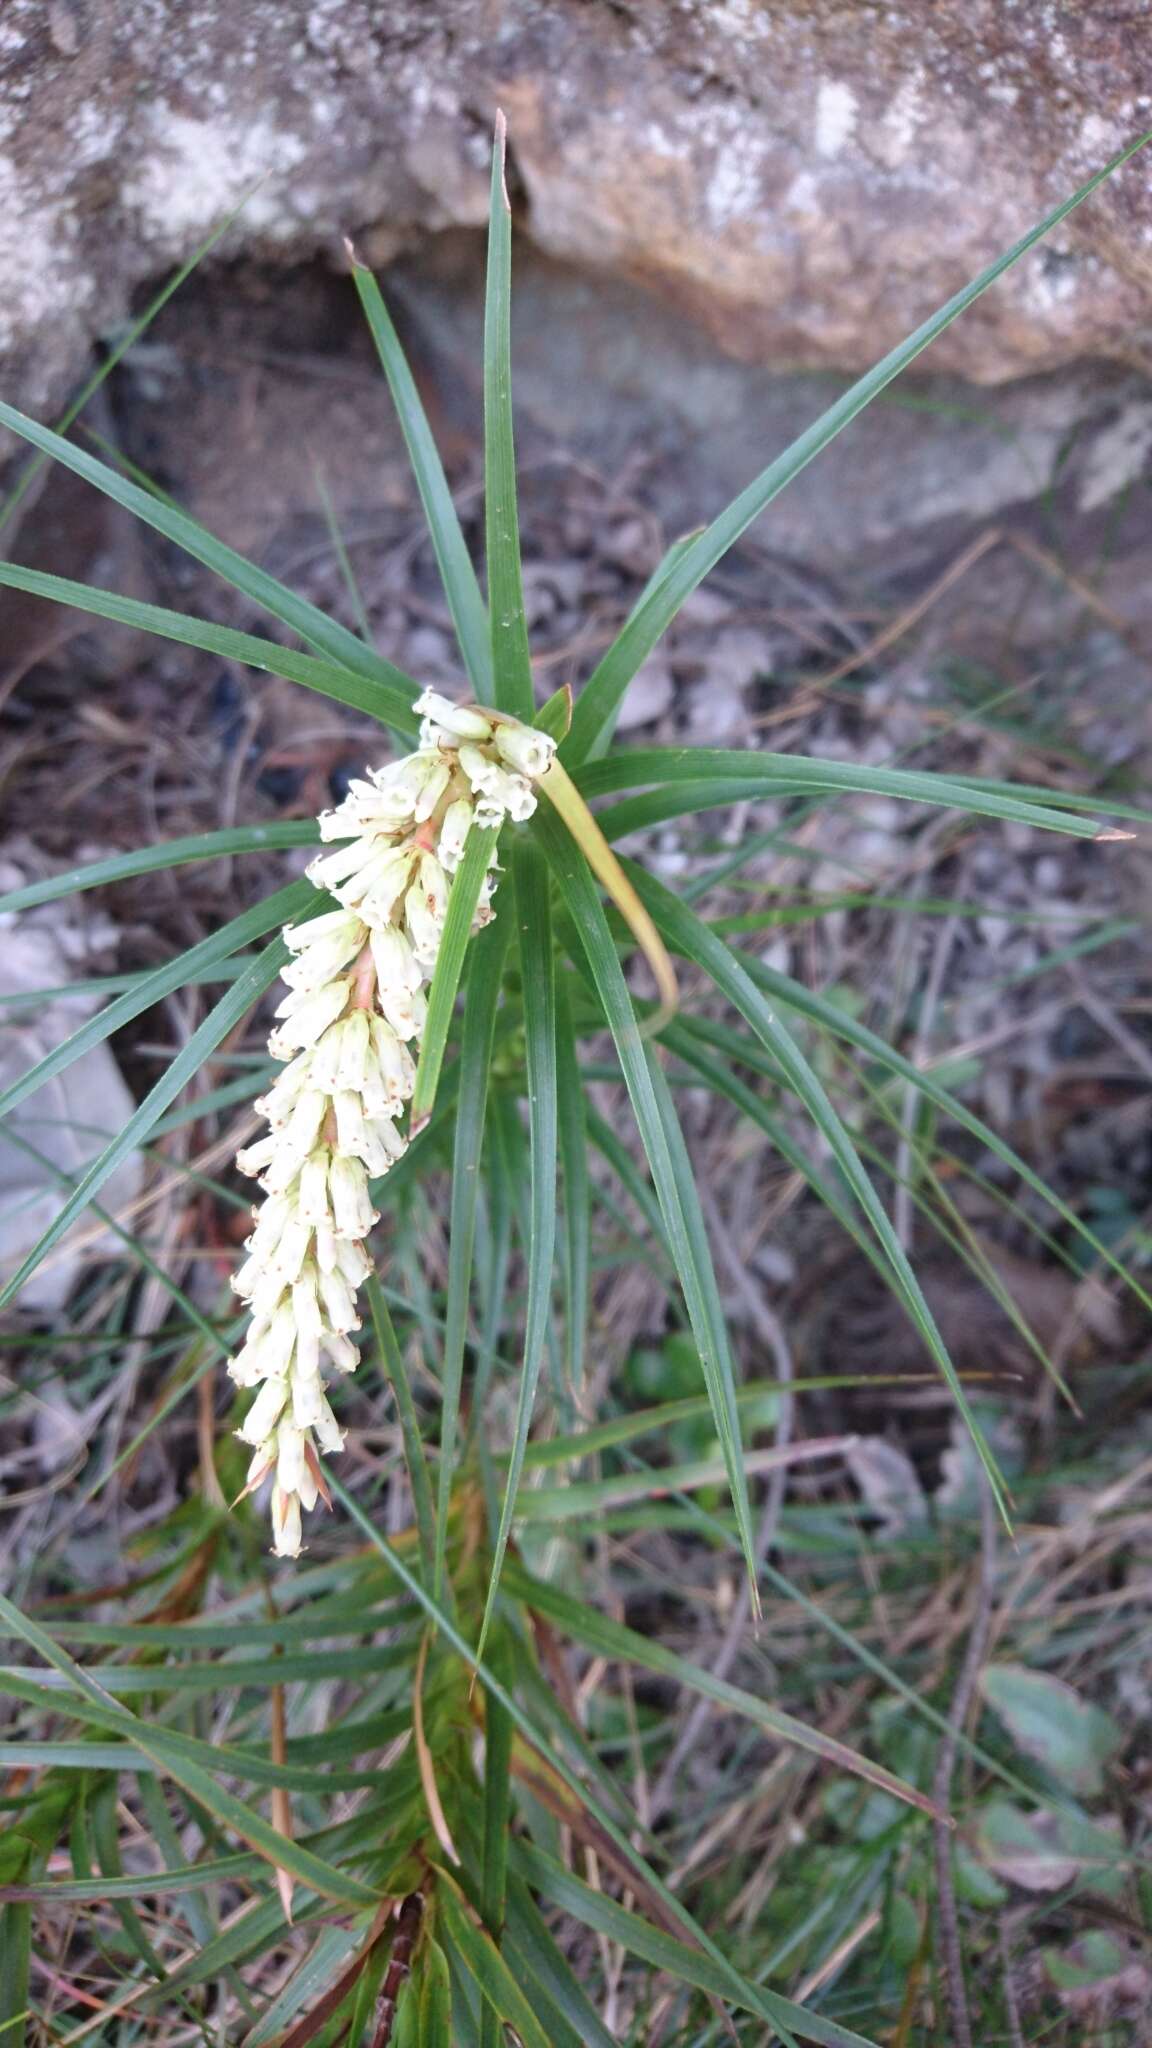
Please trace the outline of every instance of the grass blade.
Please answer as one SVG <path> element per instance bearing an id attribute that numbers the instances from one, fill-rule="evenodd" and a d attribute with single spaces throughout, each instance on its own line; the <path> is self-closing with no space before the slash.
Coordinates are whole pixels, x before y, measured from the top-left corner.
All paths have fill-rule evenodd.
<path id="1" fill-rule="evenodd" d="M 733 1361 L 693 1171 L 663 1073 L 651 1049 L 643 1045 L 608 923 L 592 878 L 578 852 L 551 813 L 541 812 L 535 822 L 569 913 L 575 923 L 620 1061 L 650 1166 L 673 1259 L 701 1359 L 751 1585 L 755 1589 L 755 1563 L 752 1524 L 742 1460 Z"/>
<path id="2" fill-rule="evenodd" d="M 0 401 L 0 424 L 52 457 L 174 543 L 279 620 L 331 661 L 378 684 L 395 680 L 396 673 L 350 631 L 218 539 L 184 513 L 158 499 L 104 463 L 8 405 Z M 414 697 L 418 686 L 405 682 Z"/>
<path id="3" fill-rule="evenodd" d="M 536 2012 L 488 1933 L 476 1923 L 455 1884 L 441 1872 L 437 1895 L 445 1932 L 465 1967 L 498 2017 L 498 2021 L 511 2023 L 524 2048 L 554 2048 L 538 2019 Z M 501 2024 L 496 2039 L 506 2038 Z"/>
<path id="4" fill-rule="evenodd" d="M 778 1062 L 784 1079 L 827 1144 L 883 1254 L 890 1282 L 925 1345 L 941 1369 L 986 1472 L 1000 1511 L 1008 1519 L 1003 1481 L 908 1258 L 851 1139 L 824 1088 L 791 1033 L 782 1025 L 726 944 L 709 931 L 703 921 L 652 878 L 635 869 L 636 880 L 664 932 L 676 950 L 702 968 L 739 1011 L 756 1036 Z"/>
<path id="5" fill-rule="evenodd" d="M 290 820 L 253 826 L 229 828 L 181 838 L 109 857 L 0 895 L 0 913 L 11 914 L 84 891 L 141 875 L 232 854 L 320 844 L 319 835 L 313 820 Z"/>
<path id="6" fill-rule="evenodd" d="M 509 1889 L 508 1932 L 504 1949 L 514 1967 L 521 1967 L 540 1986 L 564 2021 L 571 2027 L 574 2040 L 584 2048 L 618 2048 L 557 1944 L 551 1938 L 549 1930 L 525 1883 L 514 1877 Z"/>
<path id="7" fill-rule="evenodd" d="M 204 1019 L 115 1139 L 85 1173 L 52 1222 L 0 1293 L 0 1307 L 15 1296 L 49 1251 L 130 1152 L 147 1137 L 162 1113 L 195 1075 L 203 1063 L 277 977 L 290 955 L 278 939 L 250 965 Z"/>
<path id="8" fill-rule="evenodd" d="M 478 1652 L 482 1656 L 492 1617 L 514 1512 L 535 1400 L 549 1330 L 556 1227 L 557 1131 L 557 1086 L 555 970 L 548 871 L 538 850 L 530 844 L 516 845 L 512 863 L 524 1014 L 530 1145 L 530 1206 L 526 1254 L 528 1273 L 523 1356 L 512 1445 L 493 1551 Z"/>
<path id="9" fill-rule="evenodd" d="M 749 980 L 783 1007 L 805 1017 L 856 1048 L 889 1073 L 914 1085 L 926 1098 L 985 1146 L 1074 1231 L 1080 1243 L 1115 1274 L 1150 1313 L 1152 1297 L 1121 1258 L 997 1132 L 967 1107 L 959 1097 L 935 1080 L 929 1068 L 918 1066 L 845 1011 L 753 957 L 733 951 L 733 958 Z"/>
<path id="10" fill-rule="evenodd" d="M 563 1911 L 613 1941 L 658 1970 L 756 2014 L 786 2038 L 797 2036 L 825 2048 L 877 2048 L 877 2044 L 833 2021 L 744 1978 L 734 1989 L 729 1971 L 718 1972 L 707 1957 L 581 1881 L 563 1865 L 530 1844 L 517 1842 L 513 1848 L 515 1867 L 530 1884 Z"/>
<path id="11" fill-rule="evenodd" d="M 403 1356 L 377 1274 L 373 1271 L 366 1283 L 366 1292 L 381 1369 L 393 1391 L 403 1439 L 405 1458 L 420 1544 L 422 1567 L 430 1584 L 434 1575 L 435 1553 L 435 1519 L 432 1494 L 422 1437 Z"/>
<path id="12" fill-rule="evenodd" d="M 937 1812 L 929 1796 L 834 1738 L 761 1701 L 757 1696 L 718 1677 L 707 1670 L 528 1573 L 515 1559 L 507 1567 L 508 1589 L 530 1609 L 558 1624 L 571 1639 L 585 1643 L 599 1655 L 673 1679 L 720 1706 L 743 1716 L 770 1736 L 817 1757 L 834 1768 L 859 1777 L 931 1817 Z"/>
<path id="13" fill-rule="evenodd" d="M 419 723 L 411 707 L 419 685 L 383 657 L 373 656 L 376 667 L 371 680 L 344 664 L 282 646 L 259 635 L 249 634 L 86 584 L 7 562 L 0 562 L 0 586 L 16 589 L 285 678 L 386 723 L 401 734 L 415 735 Z"/>
<path id="14" fill-rule="evenodd" d="M 418 488 L 460 650 L 477 699 L 491 702 L 492 668 L 487 613 L 441 460 L 413 377 L 376 278 L 348 244 L 353 279 L 385 373 Z"/>
<path id="15" fill-rule="evenodd" d="M 898 799 L 957 809 L 967 814 L 999 818 L 1086 838 L 1096 837 L 1099 825 L 1066 810 L 1047 807 L 1032 790 L 934 773 L 747 750 L 656 748 L 616 751 L 607 759 L 587 764 L 576 779 L 586 800 L 618 789 L 650 784 L 663 788 L 689 785 L 693 809 L 712 808 L 734 800 L 727 787 L 730 782 L 740 795 L 834 795 L 845 792 L 891 796 Z M 641 799 L 635 801 L 626 829 L 633 830 L 648 822 Z M 1090 796 L 1081 800 L 1086 810 L 1098 807 Z"/>
<path id="16" fill-rule="evenodd" d="M 497 112 L 492 164 L 484 339 L 484 400 L 486 544 L 494 699 L 496 706 L 529 723 L 534 715 L 534 693 L 522 587 L 512 410 L 510 354 L 511 213 L 505 180 L 506 126 L 503 112 Z"/>
<path id="17" fill-rule="evenodd" d="M 166 304 L 239 217 L 252 194 L 248 192 L 232 210 L 222 218 L 187 259 L 153 297 L 142 313 L 126 330 L 83 385 L 56 424 L 56 432 L 65 434 L 95 393 L 104 383 L 117 365 L 148 329 Z M 4 528 L 49 458 L 42 454 L 28 462 L 0 509 L 0 533 Z"/>
<path id="18" fill-rule="evenodd" d="M 639 594 L 626 621 L 626 626 L 660 590 L 702 530 L 698 528 L 680 537 L 672 543 Z M 594 760 L 606 754 L 614 737 L 620 708 L 617 703 L 601 726 L 585 758 Z M 568 708 L 568 725 L 557 737 L 562 739 L 570 726 L 573 707 L 570 700 Z"/>
<path id="19" fill-rule="evenodd" d="M 469 1311 L 476 1215 L 496 1020 L 509 934 L 508 919 L 499 917 L 476 941 L 472 955 L 461 1045 L 449 1230 L 449 1258 L 441 1375 L 441 1425 L 435 1539 L 435 1566 L 431 1583 L 434 1598 L 444 1598 L 447 1539 Z"/>
<path id="20" fill-rule="evenodd" d="M 414 1136 L 428 1123 L 433 1110 L 448 1037 L 478 901 L 497 837 L 497 829 L 473 824 L 467 836 L 463 857 L 451 882 L 444 924 L 428 996 L 428 1006 L 410 1107 L 410 1127 Z"/>
<path id="21" fill-rule="evenodd" d="M 576 703 L 565 755 L 570 766 L 584 761 L 616 710 L 633 675 L 692 592 L 754 520 L 809 462 L 965 310 L 1151 139 L 1147 132 L 1113 157 L 1109 163 L 934 313 L 852 386 L 753 481 L 680 555 L 626 624 L 601 661 Z"/>
<path id="22" fill-rule="evenodd" d="M 587 1105 L 579 1069 L 568 975 L 556 979 L 557 1027 L 556 1046 L 559 1154 L 564 1195 L 565 1371 L 569 1390 L 577 1396 L 583 1382 L 590 1288 L 591 1229 Z"/>
<path id="23" fill-rule="evenodd" d="M 152 974 L 140 978 L 126 993 L 86 1022 L 0 1094 L 0 1116 L 4 1116 L 92 1046 L 104 1042 L 113 1033 L 181 987 L 193 975 L 218 964 L 250 941 L 300 916 L 322 901 L 310 884 L 302 880 L 279 891 Z"/>
<path id="24" fill-rule="evenodd" d="M 507 1862 L 510 1814 L 510 1777 L 513 1740 L 513 1724 L 498 1700 L 489 1696 L 485 1702 L 484 1808 L 481 1865 L 480 1905 L 485 1927 L 498 1947 L 502 1946 L 507 1899 Z M 510 1680 L 509 1646 L 502 1635 L 493 1639 L 491 1666 L 506 1688 Z M 503 2048 L 503 2036 L 494 2014 L 487 2005 L 481 2015 L 481 2048 Z"/>
<path id="25" fill-rule="evenodd" d="M 749 1986 L 673 1892 L 663 1883 L 636 1848 L 628 1832 L 619 1827 L 557 1751 L 546 1746 L 517 1701 L 463 1637 L 448 1614 L 429 1595 L 410 1572 L 396 1549 L 382 1536 L 356 1498 L 350 1494 L 335 1474 L 329 1475 L 333 1493 L 407 1590 L 417 1599 L 444 1638 L 472 1669 L 488 1697 L 498 1701 L 527 1741 L 597 1823 L 626 1862 L 636 1871 L 647 1891 L 655 1894 L 671 1925 L 677 1925 L 715 1965 L 723 1981 L 718 1994 L 744 2004 Z M 834 2048 L 876 2048 L 874 2044 L 843 2035 Z"/>

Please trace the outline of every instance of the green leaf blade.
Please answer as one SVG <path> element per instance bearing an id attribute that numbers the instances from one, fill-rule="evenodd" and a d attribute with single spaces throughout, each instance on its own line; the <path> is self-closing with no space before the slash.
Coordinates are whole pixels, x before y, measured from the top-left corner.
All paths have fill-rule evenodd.
<path id="1" fill-rule="evenodd" d="M 510 341 L 511 260 L 511 213 L 505 181 L 506 131 L 504 116 L 498 113 L 492 162 L 484 343 L 484 402 L 486 543 L 494 698 L 496 706 L 529 723 L 534 713 L 534 693 L 522 588 L 511 390 Z"/>
<path id="2" fill-rule="evenodd" d="M 606 917 L 593 878 L 577 849 L 552 812 L 540 814 L 535 823 L 568 911 L 575 922 L 616 1047 L 649 1162 L 672 1255 L 697 1345 L 724 1461 L 751 1587 L 755 1588 L 755 1553 L 735 1394 L 735 1371 L 693 1171 L 663 1073 L 653 1050 L 643 1044 Z"/>
<path id="3" fill-rule="evenodd" d="M 376 278 L 368 268 L 353 256 L 353 278 L 389 387 L 421 499 L 459 647 L 476 697 L 485 702 L 492 701 L 492 666 L 487 613 L 442 464 L 419 393 Z"/>
<path id="4" fill-rule="evenodd" d="M 556 1187 L 558 1146 L 557 1028 L 554 955 L 548 871 L 537 847 L 526 843 L 515 846 L 512 866 L 524 1012 L 529 1113 L 530 1182 L 529 1234 L 526 1252 L 528 1275 L 523 1359 L 512 1444 L 492 1558 L 478 1653 L 482 1654 L 491 1621 L 514 1514 L 536 1394 L 546 1346 L 551 1309 L 556 1230 Z"/>

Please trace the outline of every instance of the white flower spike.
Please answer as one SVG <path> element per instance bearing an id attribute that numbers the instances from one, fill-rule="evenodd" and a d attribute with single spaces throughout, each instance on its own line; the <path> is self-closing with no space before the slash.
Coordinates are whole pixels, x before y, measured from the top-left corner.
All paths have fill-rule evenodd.
<path id="1" fill-rule="evenodd" d="M 340 842 L 305 871 L 316 888 L 334 896 L 338 906 L 283 931 L 292 956 L 268 1049 L 287 1065 L 256 1106 L 270 1126 L 268 1134 L 238 1154 L 237 1165 L 266 1191 L 233 1286 L 253 1314 L 244 1344 L 227 1368 L 236 1385 L 257 1391 L 238 1435 L 253 1450 L 247 1490 L 274 1474 L 271 1507 L 275 1555 L 295 1558 L 302 1547 L 302 1514 L 326 1496 L 319 1452 L 339 1452 L 345 1437 L 328 1403 L 322 1368 L 351 1373 L 359 1360 L 348 1333 L 361 1327 L 354 1297 L 372 1269 L 364 1241 L 377 1218 L 368 1186 L 400 1158 L 409 1141 L 399 1126 L 412 1092 L 426 1012 L 425 990 L 436 964 L 450 886 L 473 822 L 489 826 L 527 819 L 536 807 L 533 783 L 550 767 L 556 744 L 546 735 L 448 700 L 429 688 L 417 700 L 421 743 L 410 755 L 351 784 L 349 796 L 318 820 L 323 842 Z M 481 891 L 473 930 L 487 923 L 498 871 L 494 855 Z"/>

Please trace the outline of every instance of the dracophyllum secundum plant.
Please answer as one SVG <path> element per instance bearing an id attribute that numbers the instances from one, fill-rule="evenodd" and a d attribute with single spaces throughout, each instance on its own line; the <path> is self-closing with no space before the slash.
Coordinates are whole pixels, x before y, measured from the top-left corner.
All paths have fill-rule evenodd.
<path id="1" fill-rule="evenodd" d="M 511 223 L 498 136 L 493 166 L 484 357 L 486 588 L 483 592 L 418 393 L 374 278 L 353 257 L 353 274 L 403 430 L 461 656 L 455 701 L 426 691 L 374 647 L 114 466 L 2 403 L 0 425 L 68 468 L 224 580 L 290 644 L 5 561 L 0 583 L 295 682 L 379 722 L 382 759 L 332 812 L 129 850 L 0 899 L 11 914 L 71 892 L 226 854 L 308 847 L 308 870 L 177 958 L 113 985 L 106 1006 L 0 1093 L 0 1114 L 185 986 L 227 984 L 125 1124 L 64 1189 L 59 1213 L 0 1293 L 8 1301 L 136 1150 L 192 1118 L 233 1113 L 249 1092 L 227 1080 L 180 1099 L 280 981 L 258 1109 L 268 1129 L 238 1156 L 263 1193 L 234 1283 L 246 1311 L 234 1329 L 209 1316 L 115 1218 L 114 1224 L 188 1336 L 183 1371 L 143 1434 L 224 1364 L 243 1398 L 248 1492 L 270 1484 L 274 1551 L 295 1560 L 309 1509 L 329 1494 L 348 1520 L 329 1525 L 336 1569 L 305 1556 L 290 1568 L 292 1611 L 260 1623 L 273 1654 L 250 1655 L 251 1612 L 269 1603 L 252 1571 L 246 1508 L 226 1521 L 207 1483 L 188 1563 L 181 1523 L 171 1605 L 115 1624 L 95 1679 L 45 1627 L 0 1596 L 2 1619 L 38 1661 L 5 1677 L 38 1754 L 60 1763 L 5 1841 L 18 1889 L 0 1900 L 0 2033 L 21 2043 L 32 2005 L 30 1907 L 54 1858 L 91 1899 L 90 1821 L 123 1808 L 119 1779 L 136 1760 L 142 1811 L 160 1780 L 216 1863 L 182 1872 L 184 1835 L 157 1854 L 165 1900 L 183 1902 L 197 1954 L 167 1975 L 154 1946 L 170 1923 L 166 1904 L 136 1953 L 149 1998 L 277 1955 L 293 1885 L 304 1887 L 320 1936 L 287 1983 L 279 1959 L 259 1980 L 282 1985 L 251 2031 L 248 1989 L 236 2037 L 301 2039 L 293 2017 L 314 1996 L 324 2039 L 461 2041 L 561 2048 L 613 2040 L 537 1908 L 542 1900 L 677 1984 L 689 2040 L 707 2040 L 717 2000 L 763 2037 L 871 2048 L 863 2037 L 735 1967 L 641 1845 L 650 1844 L 537 1648 L 560 1634 L 608 1671 L 626 1662 L 742 1718 L 758 1737 L 882 1788 L 923 1834 L 930 1796 L 810 1723 L 625 1627 L 508 1551 L 514 1518 L 580 1539 L 627 1469 L 571 1483 L 605 1444 L 586 1429 L 529 1444 L 544 1359 L 573 1396 L 579 1392 L 591 1320 L 593 1225 L 625 1189 L 700 1362 L 702 1408 L 728 1489 L 730 1520 L 699 1513 L 706 1543 L 737 1541 L 754 1594 L 759 1571 L 742 1434 L 747 1395 L 779 1414 L 777 1383 L 741 1386 L 675 1088 L 704 1088 L 788 1163 L 886 1279 L 949 1385 L 998 1493 L 1000 1480 L 879 1188 L 911 1154 L 909 1197 L 942 1228 L 932 1158 L 889 1139 L 893 1092 L 964 1131 L 1061 1220 L 1082 1261 L 1108 1266 L 1152 1306 L 1122 1262 L 965 1101 L 854 1013 L 737 947 L 694 906 L 612 850 L 624 835 L 749 797 L 812 806 L 862 792 L 1092 839 L 1125 806 L 983 779 L 743 750 L 618 747 L 614 721 L 629 682 L 694 589 L 787 484 L 956 318 L 1124 161 L 1089 181 L 850 388 L 705 528 L 670 548 L 590 678 L 537 705 L 521 589 L 510 376 Z M 433 1457 L 374 1258 L 378 1216 L 401 1220 L 426 1163 L 451 1169 L 445 1283 L 438 1304 L 389 1296 L 414 1333 L 435 1334 Z M 395 1398 L 414 1524 L 393 1542 L 374 1467 L 349 1487 L 332 1464 L 352 1419 L 343 1389 L 368 1345 Z M 294 1747 L 272 1709 L 287 1676 L 309 1693 L 348 1790 L 372 1796 L 329 1828 L 330 1777 Z M 639 1146 L 604 1128 L 585 1090 L 587 1041 L 613 1040 Z M 879 1187 L 830 1091 L 856 1061 L 878 1108 Z M 480 1387 L 499 1353 L 516 1411 L 503 1441 L 488 1443 L 483 1399 L 464 1424 L 469 1345 Z M 219 1756 L 189 1708 L 218 1677 L 243 1725 Z M 705 1464 L 662 1466 L 646 1506 L 687 1514 Z M 218 1883 L 251 1887 L 253 1909 L 215 1933 L 194 1902 Z M 724 1002 L 677 1007 L 674 958 Z M 602 1879 L 588 1885 L 558 1852 L 567 1838 L 595 1854 Z M 631 940 L 652 970 L 657 1002 L 623 972 Z M 332 1629 L 346 1635 L 347 1692 L 330 1690 Z M 913 1716 L 936 1711 L 897 1673 L 884 1673 Z M 208 1602 L 221 1571 L 239 1603 L 223 1621 Z M 564 1484 L 521 1488 L 529 1452 Z M 144 1682 L 164 1712 L 141 1717 L 123 1700 Z M 386 1994 L 374 2016 L 368 1990 L 392 1943 Z M 289 1793 L 310 1815 L 307 1839 L 293 1840 Z M 410 1748 L 381 1772 L 380 1747 L 398 1736 Z M 836 1978 L 834 1946 L 808 1979 Z M 586 1167 L 595 1142 L 610 1188 Z M 275 1826 L 258 1809 L 271 1784 Z"/>

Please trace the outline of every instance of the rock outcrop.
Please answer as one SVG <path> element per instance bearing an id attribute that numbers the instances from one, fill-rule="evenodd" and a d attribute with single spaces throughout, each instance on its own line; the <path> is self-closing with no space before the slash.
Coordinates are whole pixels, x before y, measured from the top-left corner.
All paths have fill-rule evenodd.
<path id="1" fill-rule="evenodd" d="M 380 262 L 447 226 L 478 224 L 486 208 L 488 139 L 495 105 L 508 108 L 525 231 L 549 256 L 646 285 L 703 325 L 724 353 L 771 368 L 858 368 L 876 357 L 1152 119 L 1145 35 L 1130 11 L 1014 0 L 547 0 L 77 0 L 6 0 L 0 18 L 0 390 L 36 410 L 59 404 L 95 336 L 116 331 L 140 286 L 178 264 L 248 195 L 221 248 L 273 260 L 332 254 L 351 230 Z M 1145 369 L 1152 358 L 1152 154 L 1132 164 L 936 346 L 931 367 L 992 382 L 1095 354 Z"/>

